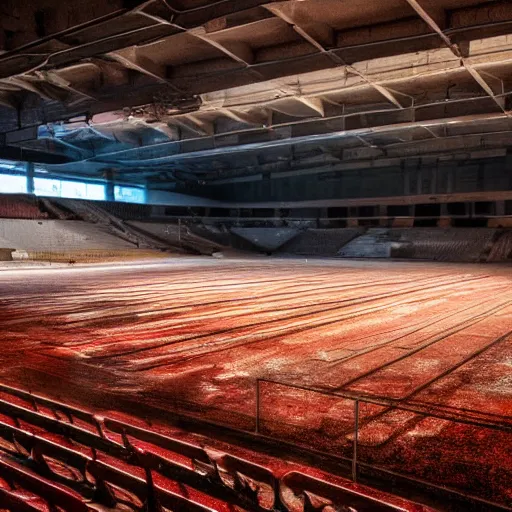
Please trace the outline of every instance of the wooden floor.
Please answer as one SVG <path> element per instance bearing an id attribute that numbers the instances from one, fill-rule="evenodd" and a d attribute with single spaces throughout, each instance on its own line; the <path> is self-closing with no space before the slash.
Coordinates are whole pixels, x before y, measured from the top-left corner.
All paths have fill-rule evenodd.
<path id="1" fill-rule="evenodd" d="M 359 435 L 361 461 L 409 474 L 499 503 L 512 503 L 512 281 L 511 267 L 319 260 L 216 260 L 193 258 L 146 266 L 0 272 L 0 324 L 2 340 L 0 379 L 91 406 L 115 408 L 117 398 L 161 409 L 173 410 L 246 430 L 255 429 L 256 381 L 263 378 L 281 383 L 260 382 L 260 429 L 264 434 L 323 451 L 349 455 L 354 429 L 354 400 L 360 400 Z M 286 384 L 298 385 L 309 390 L 292 388 Z M 318 394 L 322 390 L 339 396 Z"/>

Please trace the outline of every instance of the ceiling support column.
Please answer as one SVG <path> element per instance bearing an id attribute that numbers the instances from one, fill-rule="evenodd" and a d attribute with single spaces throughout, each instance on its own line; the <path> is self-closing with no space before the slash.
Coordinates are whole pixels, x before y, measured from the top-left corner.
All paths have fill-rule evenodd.
<path id="1" fill-rule="evenodd" d="M 34 194 L 35 189 L 34 182 L 34 163 L 32 162 L 27 162 L 26 165 L 26 185 L 27 193 L 30 194 Z"/>
<path id="2" fill-rule="evenodd" d="M 114 170 L 112 169 L 107 169 L 105 172 L 106 185 L 105 188 L 105 197 L 106 201 L 113 202 L 115 201 L 115 197 L 114 186 L 115 188 L 114 179 Z"/>

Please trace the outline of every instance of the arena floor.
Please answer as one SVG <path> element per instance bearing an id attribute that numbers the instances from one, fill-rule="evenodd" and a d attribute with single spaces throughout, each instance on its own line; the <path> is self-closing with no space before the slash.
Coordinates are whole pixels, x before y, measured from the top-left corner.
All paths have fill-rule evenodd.
<path id="1" fill-rule="evenodd" d="M 100 409 L 115 408 L 130 403 L 183 414 L 254 432 L 258 413 L 260 434 L 348 458 L 354 438 L 356 399 L 358 403 L 359 462 L 377 466 L 507 506 L 512 506 L 512 271 L 510 267 L 445 264 L 288 259 L 222 260 L 189 258 L 159 264 L 0 271 L 0 325 L 2 337 L 0 376 L 1 381 Z"/>

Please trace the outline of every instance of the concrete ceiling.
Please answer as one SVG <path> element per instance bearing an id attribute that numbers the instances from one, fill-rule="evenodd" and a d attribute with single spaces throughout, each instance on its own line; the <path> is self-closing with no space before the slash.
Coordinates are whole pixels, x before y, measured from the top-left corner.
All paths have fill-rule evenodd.
<path id="1" fill-rule="evenodd" d="M 219 183 L 267 173 L 271 175 L 390 165 L 405 159 L 467 159 L 502 155 L 512 144 L 512 1 L 463 0 L 294 0 L 271 2 L 259 0 L 150 0 L 144 3 L 127 0 L 78 1 L 42 0 L 23 1 L 5 0 L 0 7 L 0 158 L 38 161 L 54 175 L 100 177 L 113 171 L 125 181 L 146 182 L 152 187 L 171 188 L 176 183 Z"/>

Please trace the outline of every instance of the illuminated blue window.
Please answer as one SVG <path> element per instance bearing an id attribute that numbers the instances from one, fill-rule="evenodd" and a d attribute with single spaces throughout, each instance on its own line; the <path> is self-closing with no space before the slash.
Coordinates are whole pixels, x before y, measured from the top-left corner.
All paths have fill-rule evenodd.
<path id="1" fill-rule="evenodd" d="M 34 178 L 34 193 L 37 195 L 51 197 L 61 197 L 61 180 L 54 179 L 40 178 Z"/>
<path id="2" fill-rule="evenodd" d="M 26 184 L 26 177 L 22 176 L 17 176 L 4 174 L 0 174 L 0 193 L 27 193 Z"/>
<path id="3" fill-rule="evenodd" d="M 104 185 L 54 179 L 42 178 L 34 178 L 34 191 L 36 195 L 51 197 L 59 197 L 85 199 L 96 200 L 105 200 L 105 189 Z"/>
<path id="4" fill-rule="evenodd" d="M 81 182 L 65 181 L 61 181 L 61 197 L 72 198 L 87 199 L 87 187 L 85 183 Z"/>
<path id="5" fill-rule="evenodd" d="M 87 183 L 86 186 L 86 195 L 87 199 L 96 200 L 105 200 L 106 197 L 105 192 L 105 186 L 100 184 L 93 184 Z"/>
<path id="6" fill-rule="evenodd" d="M 72 198 L 95 200 L 105 200 L 105 186 L 100 184 L 94 184 L 81 182 L 67 181 L 62 180 L 61 183 L 61 197 Z"/>
<path id="7" fill-rule="evenodd" d="M 81 182 L 48 178 L 34 177 L 34 193 L 39 196 L 72 198 L 104 201 L 106 198 L 106 188 L 104 184 Z M 0 193 L 27 193 L 27 178 L 24 176 L 4 174 L 0 173 Z M 135 187 L 115 186 L 114 190 L 115 200 L 118 201 L 144 204 L 146 201 L 146 194 L 145 189 Z"/>
<path id="8" fill-rule="evenodd" d="M 114 196 L 116 201 L 128 202 L 135 203 L 145 203 L 146 197 L 145 190 L 141 188 L 118 186 L 114 186 Z"/>
<path id="9" fill-rule="evenodd" d="M 18 163 L 12 161 L 1 159 L 0 160 L 0 169 L 5 170 L 12 170 L 17 168 L 18 167 Z"/>

